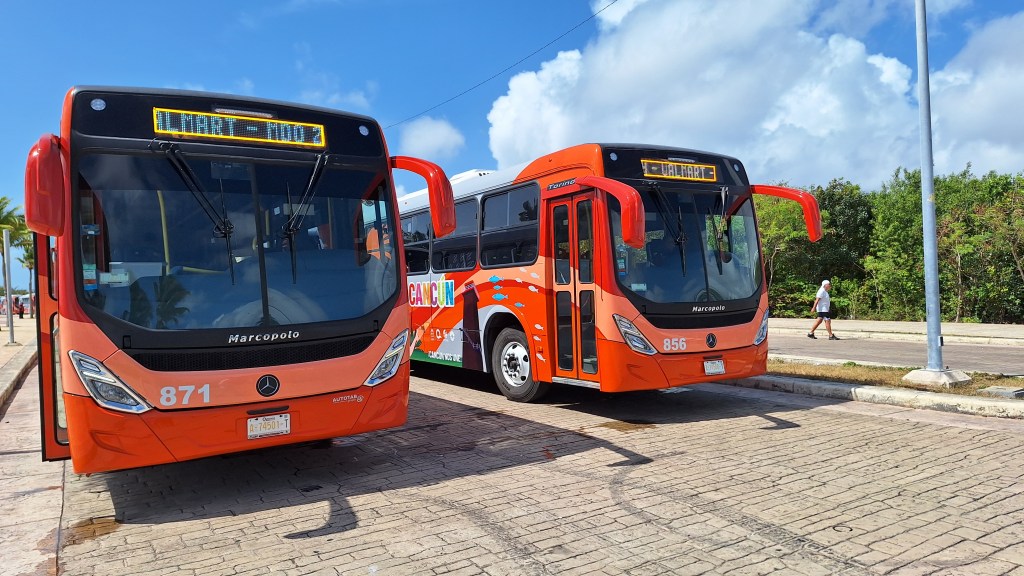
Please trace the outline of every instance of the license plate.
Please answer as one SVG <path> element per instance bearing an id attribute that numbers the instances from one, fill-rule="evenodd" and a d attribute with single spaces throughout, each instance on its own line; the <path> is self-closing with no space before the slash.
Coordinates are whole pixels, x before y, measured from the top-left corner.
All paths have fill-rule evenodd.
<path id="1" fill-rule="evenodd" d="M 275 415 L 248 418 L 247 423 L 248 439 L 253 439 L 270 436 L 281 435 L 290 433 L 290 414 L 277 414 Z"/>
<path id="2" fill-rule="evenodd" d="M 710 361 L 704 361 L 704 369 L 706 375 L 716 375 L 725 373 L 725 369 L 724 360 L 714 360 Z"/>

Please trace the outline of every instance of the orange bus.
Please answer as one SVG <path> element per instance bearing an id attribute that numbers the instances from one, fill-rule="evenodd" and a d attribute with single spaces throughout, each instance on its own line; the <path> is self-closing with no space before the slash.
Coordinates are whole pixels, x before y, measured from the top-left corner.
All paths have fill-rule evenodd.
<path id="1" fill-rule="evenodd" d="M 397 221 L 392 169 L 408 169 L 425 177 L 434 211 L 430 229 L 439 239 L 454 228 L 451 187 L 440 167 L 411 157 L 389 157 L 380 126 L 371 118 L 323 108 L 221 94 L 128 88 L 76 87 L 64 99 L 60 135 L 44 135 L 30 150 L 26 171 L 26 219 L 36 241 L 39 314 L 37 318 L 44 460 L 71 458 L 75 472 L 87 473 L 145 466 L 271 446 L 343 436 L 402 425 L 407 418 L 409 309 L 400 239 L 391 240 Z"/>
<path id="2" fill-rule="evenodd" d="M 750 376 L 766 372 L 768 299 L 752 195 L 767 194 L 799 201 L 812 242 L 821 236 L 820 214 L 814 196 L 796 189 L 750 184 L 743 166 L 736 158 L 701 151 L 644 145 L 583 144 L 555 152 L 518 167 L 494 172 L 476 171 L 452 178 L 458 226 L 447 238 L 434 238 L 430 232 L 430 201 L 425 190 L 399 198 L 414 330 L 412 358 L 489 372 L 503 394 L 512 401 L 538 400 L 554 382 L 613 392 L 670 388 L 694 383 Z"/>

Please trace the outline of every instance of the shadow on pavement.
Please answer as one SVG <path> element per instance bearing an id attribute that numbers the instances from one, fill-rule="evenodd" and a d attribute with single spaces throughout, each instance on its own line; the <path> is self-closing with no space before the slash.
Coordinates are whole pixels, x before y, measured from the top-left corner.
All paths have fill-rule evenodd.
<path id="1" fill-rule="evenodd" d="M 780 402 L 722 394 L 702 389 L 700 385 L 685 386 L 667 390 L 614 393 L 603 393 L 596 390 L 566 385 L 555 385 L 538 403 L 609 419 L 603 426 L 614 428 L 630 425 L 639 426 L 676 423 L 703 422 L 756 416 L 766 420 L 765 429 L 775 430 L 799 427 L 777 415 L 781 413 L 808 409 L 808 405 L 823 406 L 847 403 L 846 399 L 813 398 L 799 403 L 790 401 Z M 465 388 L 502 397 L 490 375 L 438 365 L 414 365 L 413 376 L 434 380 L 460 388 Z"/>
<path id="2" fill-rule="evenodd" d="M 295 445 L 79 478 L 80 482 L 101 482 L 106 485 L 91 490 L 109 490 L 117 524 L 155 524 L 248 514 L 327 501 L 329 512 L 310 523 L 323 525 L 306 531 L 283 534 L 287 539 L 339 534 L 359 524 L 348 499 L 365 494 L 432 485 L 456 478 L 469 477 L 518 466 L 539 465 L 565 456 L 602 448 L 613 453 L 604 466 L 635 466 L 650 463 L 651 458 L 580 430 L 565 429 L 499 411 L 486 409 L 417 392 L 414 380 L 410 397 L 410 416 L 406 425 L 398 429 L 301 445 Z M 628 431 L 665 424 L 759 417 L 766 421 L 761 428 L 770 432 L 799 426 L 778 415 L 805 407 L 735 397 L 696 389 L 608 394 L 582 388 L 555 386 L 542 402 L 545 410 L 562 409 L 593 415 L 606 420 L 593 426 Z M 473 394 L 492 394 L 504 402 L 488 374 L 432 366 L 415 368 L 412 376 L 450 385 L 456 400 L 463 388 Z M 528 413 L 530 405 L 510 404 L 510 412 Z"/>
<path id="3" fill-rule="evenodd" d="M 154 524 L 239 515 L 327 501 L 331 507 L 323 525 L 312 530 L 282 535 L 287 538 L 313 537 L 345 532 L 359 523 L 347 500 L 358 495 L 434 484 L 458 477 L 478 475 L 510 467 L 541 464 L 574 453 L 603 448 L 617 454 L 607 466 L 631 466 L 651 462 L 642 455 L 582 433 L 412 392 L 409 421 L 404 428 L 310 444 L 288 446 L 79 478 L 83 482 L 102 482 L 105 490 L 109 491 L 115 511 L 114 521 L 120 524 Z"/>

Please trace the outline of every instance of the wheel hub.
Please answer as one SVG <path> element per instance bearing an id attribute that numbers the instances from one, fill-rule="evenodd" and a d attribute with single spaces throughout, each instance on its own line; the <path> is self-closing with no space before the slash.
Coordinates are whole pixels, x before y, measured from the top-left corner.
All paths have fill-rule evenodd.
<path id="1" fill-rule="evenodd" d="M 525 385 L 529 378 L 530 370 L 528 350 L 518 342 L 510 342 L 503 348 L 501 358 L 501 366 L 502 372 L 506 381 L 510 386 L 517 387 Z"/>

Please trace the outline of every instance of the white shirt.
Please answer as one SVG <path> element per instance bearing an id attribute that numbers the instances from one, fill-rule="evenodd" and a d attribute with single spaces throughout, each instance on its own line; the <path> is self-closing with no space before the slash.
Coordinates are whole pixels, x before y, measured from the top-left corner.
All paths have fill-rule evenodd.
<path id="1" fill-rule="evenodd" d="M 816 294 L 816 298 L 818 299 L 818 303 L 816 309 L 817 312 L 830 312 L 830 296 L 828 292 L 823 285 L 818 290 Z"/>

